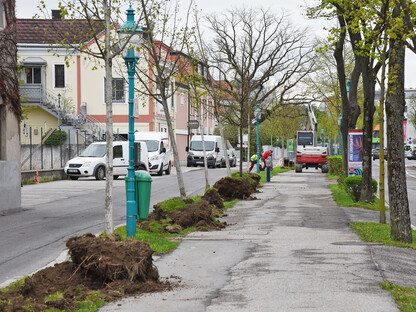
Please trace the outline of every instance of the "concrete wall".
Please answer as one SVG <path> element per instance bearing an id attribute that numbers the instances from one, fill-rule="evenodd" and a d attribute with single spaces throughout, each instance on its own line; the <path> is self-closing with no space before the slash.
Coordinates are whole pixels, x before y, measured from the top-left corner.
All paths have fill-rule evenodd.
<path id="1" fill-rule="evenodd" d="M 31 151 L 30 145 L 21 145 L 21 160 L 22 164 L 21 169 L 22 171 L 35 170 L 50 169 L 54 169 L 63 168 L 68 160 L 72 158 L 77 156 L 77 145 L 75 144 L 68 145 L 67 143 L 62 146 L 62 158 L 61 155 L 61 151 L 60 146 L 52 146 L 52 153 L 50 145 L 43 145 L 43 157 L 41 148 L 35 151 L 35 145 L 33 145 Z M 85 149 L 84 144 L 79 144 L 78 148 L 80 153 Z M 29 157 L 29 159 L 24 163 L 22 162 Z M 61 165 L 61 157 L 62 159 L 62 168 Z M 43 162 L 43 169 L 42 166 L 42 160 Z M 30 154 L 32 155 L 30 160 Z"/>
<path id="2" fill-rule="evenodd" d="M 0 215 L 3 211 L 7 210 L 20 208 L 21 204 L 21 184 L 19 170 L 20 169 L 17 161 L 0 161 Z"/>

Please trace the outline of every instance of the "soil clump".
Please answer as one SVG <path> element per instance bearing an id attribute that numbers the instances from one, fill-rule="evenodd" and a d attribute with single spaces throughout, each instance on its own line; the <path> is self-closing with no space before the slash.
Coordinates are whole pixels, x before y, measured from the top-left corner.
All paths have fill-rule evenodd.
<path id="1" fill-rule="evenodd" d="M 31 276 L 26 278 L 22 286 L 7 292 L 0 292 L 0 311 L 42 311 L 50 309 L 70 310 L 77 309 L 81 300 L 95 301 L 101 299 L 108 302 L 135 294 L 167 290 L 171 288 L 170 283 L 160 281 L 157 269 L 152 262 L 152 251 L 147 243 L 135 240 L 121 240 L 119 236 L 95 237 L 92 233 L 70 238 L 67 243 L 72 261 L 67 261 L 41 270 Z"/>
<path id="2" fill-rule="evenodd" d="M 213 187 L 218 190 L 218 192 L 223 199 L 227 201 L 238 199 L 248 199 L 251 195 L 257 191 L 257 187 L 260 181 L 260 176 L 255 174 L 249 175 L 249 179 L 245 178 L 224 177 L 216 182 Z"/>

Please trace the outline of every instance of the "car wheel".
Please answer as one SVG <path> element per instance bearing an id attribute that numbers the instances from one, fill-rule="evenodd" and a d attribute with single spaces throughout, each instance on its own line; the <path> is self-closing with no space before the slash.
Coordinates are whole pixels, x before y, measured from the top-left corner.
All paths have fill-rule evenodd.
<path id="1" fill-rule="evenodd" d="M 328 165 L 324 164 L 323 166 L 322 164 L 322 173 L 328 173 L 329 171 Z"/>
<path id="2" fill-rule="evenodd" d="M 171 169 L 171 162 L 169 162 L 168 169 L 165 170 L 166 175 L 170 175 Z"/>
<path id="3" fill-rule="evenodd" d="M 161 163 L 160 169 L 157 174 L 158 176 L 162 176 L 163 174 L 163 163 Z"/>
<path id="4" fill-rule="evenodd" d="M 146 171 L 147 170 L 145 166 L 146 165 L 140 165 L 138 169 L 138 170 L 142 170 Z"/>
<path id="5" fill-rule="evenodd" d="M 98 180 L 103 180 L 105 177 L 105 168 L 103 166 L 99 166 L 101 167 L 98 167 L 95 173 L 95 178 Z"/>
<path id="6" fill-rule="evenodd" d="M 301 173 L 302 171 L 302 164 L 296 164 L 295 171 L 297 173 Z"/>
<path id="7" fill-rule="evenodd" d="M 79 177 L 77 176 L 70 176 L 70 179 L 73 180 L 78 180 Z"/>
<path id="8" fill-rule="evenodd" d="M 189 163 L 187 163 L 187 167 L 191 167 L 191 164 Z"/>

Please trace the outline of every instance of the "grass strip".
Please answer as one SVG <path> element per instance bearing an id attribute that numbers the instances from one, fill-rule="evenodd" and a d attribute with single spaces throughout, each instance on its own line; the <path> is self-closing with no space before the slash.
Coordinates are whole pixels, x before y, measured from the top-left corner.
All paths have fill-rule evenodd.
<path id="1" fill-rule="evenodd" d="M 392 295 L 398 306 L 401 311 L 408 312 L 416 312 L 416 288 L 406 287 L 401 287 L 392 283 L 388 281 L 382 283 L 381 286 L 384 289 L 389 291 Z"/>
<path id="2" fill-rule="evenodd" d="M 368 242 L 376 242 L 385 244 L 385 245 L 401 247 L 411 248 L 416 250 L 416 243 L 409 244 L 393 240 L 390 234 L 390 224 L 384 224 L 372 222 L 356 222 L 350 224 L 351 228 L 356 231 L 359 236 L 361 240 Z M 413 241 L 416 242 L 416 231 L 412 230 Z"/>
<path id="3" fill-rule="evenodd" d="M 329 186 L 332 192 L 334 200 L 335 200 L 338 206 L 343 207 L 360 207 L 376 211 L 379 211 L 379 207 L 380 203 L 378 198 L 374 196 L 373 199 L 373 203 L 363 202 L 357 202 L 353 199 L 352 195 L 346 192 L 344 186 L 341 184 L 330 184 Z"/>

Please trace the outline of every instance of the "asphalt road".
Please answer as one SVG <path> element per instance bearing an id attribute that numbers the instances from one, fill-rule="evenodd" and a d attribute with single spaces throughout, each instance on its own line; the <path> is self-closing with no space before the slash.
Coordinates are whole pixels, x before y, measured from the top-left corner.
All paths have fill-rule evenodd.
<path id="1" fill-rule="evenodd" d="M 30 274 L 57 259 L 65 250 L 65 242 L 72 236 L 90 232 L 95 234 L 103 231 L 104 223 L 105 181 L 98 181 L 92 178 L 75 180 L 65 180 L 26 186 L 22 187 L 22 209 L 0 216 L 0 286 L 6 284 L 11 280 Z M 153 176 L 150 207 L 159 202 L 179 195 L 175 171 L 169 176 Z M 126 215 L 125 184 L 124 179 L 114 180 L 113 198 L 113 218 L 115 227 L 125 223 Z M 187 195 L 203 194 L 205 186 L 204 172 L 201 168 L 185 169 L 184 178 Z M 212 186 L 217 180 L 226 175 L 226 169 L 209 169 L 209 182 Z"/>
<path id="2" fill-rule="evenodd" d="M 406 181 L 408 194 L 410 217 L 411 215 L 411 221 L 413 226 L 416 230 L 416 160 L 409 160 L 405 159 L 406 171 Z M 375 180 L 379 181 L 379 160 L 373 161 L 372 175 Z M 387 176 L 388 172 L 387 167 L 387 162 L 385 162 L 385 196 L 386 204 L 388 205 L 389 198 L 388 197 L 388 185 L 387 181 L 388 177 Z M 377 192 L 377 196 L 379 195 Z"/>

